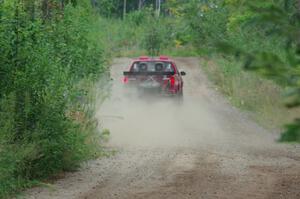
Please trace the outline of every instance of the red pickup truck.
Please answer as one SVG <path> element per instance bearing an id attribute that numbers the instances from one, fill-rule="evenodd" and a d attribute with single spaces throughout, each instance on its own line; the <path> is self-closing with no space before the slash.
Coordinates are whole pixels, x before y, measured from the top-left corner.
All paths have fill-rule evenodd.
<path id="1" fill-rule="evenodd" d="M 164 94 L 170 95 L 183 96 L 183 80 L 182 76 L 187 74 L 183 71 L 179 71 L 174 61 L 165 56 L 161 56 L 157 58 L 152 58 L 145 56 L 139 58 L 134 60 L 130 66 L 128 71 L 123 72 L 124 76 L 123 82 L 126 84 L 134 85 L 141 89 L 146 90 L 156 90 Z"/>

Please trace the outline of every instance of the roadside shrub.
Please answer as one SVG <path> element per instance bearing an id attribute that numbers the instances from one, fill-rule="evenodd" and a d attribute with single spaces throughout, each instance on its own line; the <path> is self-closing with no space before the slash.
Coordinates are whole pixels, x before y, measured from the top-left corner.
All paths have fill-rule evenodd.
<path id="1" fill-rule="evenodd" d="M 147 9 L 140 11 L 141 10 L 135 11 L 130 12 L 127 16 L 126 14 L 126 21 L 128 21 L 134 24 L 133 28 L 134 27 L 139 26 L 144 24 L 142 23 L 145 23 L 151 14 L 152 13 L 148 10 Z"/>
<path id="2" fill-rule="evenodd" d="M 95 43 L 94 40 L 101 40 L 98 34 L 92 34 L 95 17 L 89 7 L 81 5 L 66 4 L 63 8 L 58 7 L 62 4 L 57 4 L 46 18 L 42 18 L 43 12 L 36 9 L 26 9 L 38 5 L 39 1 L 22 2 L 18 1 L 5 1 L 0 3 L 0 41 L 1 45 L 0 74 L 0 140 L 0 198 L 6 197 L 10 194 L 37 183 L 37 180 L 42 180 L 57 173 L 76 169 L 82 161 L 94 156 L 99 148 L 97 140 L 101 138 L 97 131 L 97 123 L 94 118 L 94 99 L 91 92 L 92 86 L 105 71 L 106 56 L 100 42 Z"/>
<path id="3" fill-rule="evenodd" d="M 150 24 L 145 33 L 144 40 L 144 46 L 150 56 L 155 56 L 159 55 L 160 52 L 162 47 L 163 39 L 161 32 L 161 30 L 158 24 L 158 23 L 153 22 L 150 26 Z"/>

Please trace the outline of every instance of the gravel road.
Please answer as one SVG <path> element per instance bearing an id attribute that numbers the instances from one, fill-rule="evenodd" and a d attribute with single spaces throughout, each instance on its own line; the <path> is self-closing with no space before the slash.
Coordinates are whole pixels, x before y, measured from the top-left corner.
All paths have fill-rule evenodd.
<path id="1" fill-rule="evenodd" d="M 196 58 L 176 58 L 177 65 L 186 72 L 184 94 L 184 99 L 181 103 L 173 99 L 163 97 L 143 96 L 124 89 L 121 81 L 122 73 L 129 65 L 131 59 L 125 58 L 120 58 L 115 60 L 111 68 L 111 73 L 113 78 L 112 95 L 104 103 L 98 111 L 97 116 L 99 123 L 111 130 L 111 138 L 107 146 L 118 151 L 115 155 L 86 163 L 79 172 L 69 173 L 49 187 L 37 187 L 26 192 L 24 198 L 49 199 L 145 199 L 213 199 L 217 198 L 240 199 L 248 198 L 293 199 L 300 199 L 300 146 L 276 143 L 277 133 L 267 131 L 251 120 L 246 115 L 230 105 L 218 92 L 214 90 L 201 69 L 201 62 Z"/>

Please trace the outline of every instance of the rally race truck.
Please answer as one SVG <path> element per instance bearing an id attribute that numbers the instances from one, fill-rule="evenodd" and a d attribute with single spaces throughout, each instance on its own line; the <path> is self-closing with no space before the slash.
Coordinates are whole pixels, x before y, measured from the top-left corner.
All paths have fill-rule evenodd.
<path id="1" fill-rule="evenodd" d="M 152 58 L 145 56 L 143 56 L 134 60 L 130 66 L 128 71 L 123 72 L 124 76 L 123 80 L 124 84 L 129 85 L 133 85 L 140 90 L 147 91 L 156 91 L 164 95 L 179 96 L 179 97 L 183 95 L 183 80 L 182 76 L 187 74 L 183 71 L 179 71 L 174 61 L 165 56 L 161 56 L 157 58 Z"/>

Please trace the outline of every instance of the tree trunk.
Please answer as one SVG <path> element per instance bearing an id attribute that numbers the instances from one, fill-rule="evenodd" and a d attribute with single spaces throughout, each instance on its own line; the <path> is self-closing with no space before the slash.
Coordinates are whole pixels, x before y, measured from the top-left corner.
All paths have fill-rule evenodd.
<path id="1" fill-rule="evenodd" d="M 124 0 L 123 7 L 123 19 L 127 18 L 126 17 L 127 7 L 127 0 Z"/>
<path id="2" fill-rule="evenodd" d="M 44 21 L 45 21 L 50 18 L 49 2 L 48 0 L 43 0 L 42 3 L 41 7 L 42 9 L 42 16 Z"/>
<path id="3" fill-rule="evenodd" d="M 34 90 L 29 84 L 28 86 L 28 91 L 27 95 L 28 99 L 28 102 L 24 104 L 24 107 L 28 110 L 27 117 L 25 118 L 26 124 L 25 129 L 31 131 L 34 129 L 37 123 L 39 111 L 40 106 L 38 106 L 38 97 L 40 97 L 36 94 L 36 90 Z M 30 17 L 30 19 L 33 24 L 36 23 L 36 6 L 35 4 L 36 0 L 28 0 L 27 11 L 27 12 Z M 36 37 L 36 33 L 33 29 L 31 34 L 32 44 L 36 45 L 37 44 Z M 65 8 L 64 7 L 64 0 L 61 0 L 61 9 Z M 27 94 L 24 94 L 23 98 L 25 98 L 25 95 Z M 29 106 L 29 109 L 28 107 L 26 108 L 26 106 Z"/>
<path id="4" fill-rule="evenodd" d="M 16 96 L 15 101 L 15 132 L 14 141 L 17 141 L 23 138 L 23 136 L 25 129 L 26 122 L 25 121 L 25 93 L 23 88 L 21 88 L 20 84 L 17 79 L 15 83 L 16 88 L 15 95 Z M 24 69 L 19 58 L 19 48 L 21 44 L 21 41 L 19 33 L 20 33 L 20 5 L 20 1 L 16 1 L 15 12 L 15 19 L 16 23 L 14 25 L 14 30 L 15 38 L 13 43 L 12 41 L 12 45 L 13 53 L 11 59 L 12 57 L 12 62 L 16 72 L 21 74 Z"/>
<path id="5" fill-rule="evenodd" d="M 161 0 L 156 0 L 156 4 L 155 7 L 158 18 L 160 16 L 161 4 Z"/>
<path id="6" fill-rule="evenodd" d="M 158 18 L 160 16 L 161 4 L 161 0 L 158 0 L 158 8 L 157 12 L 158 14 Z"/>
<path id="7" fill-rule="evenodd" d="M 62 13 L 64 10 L 65 4 L 65 0 L 61 0 L 61 7 Z"/>
<path id="8" fill-rule="evenodd" d="M 97 1 L 95 0 L 91 0 L 92 7 L 95 8 L 97 7 Z"/>
<path id="9" fill-rule="evenodd" d="M 35 22 L 35 16 L 36 18 L 35 14 L 36 10 L 35 5 L 35 1 L 37 0 L 28 0 L 24 2 L 26 3 L 25 6 L 25 10 L 29 17 L 31 22 Z"/>

